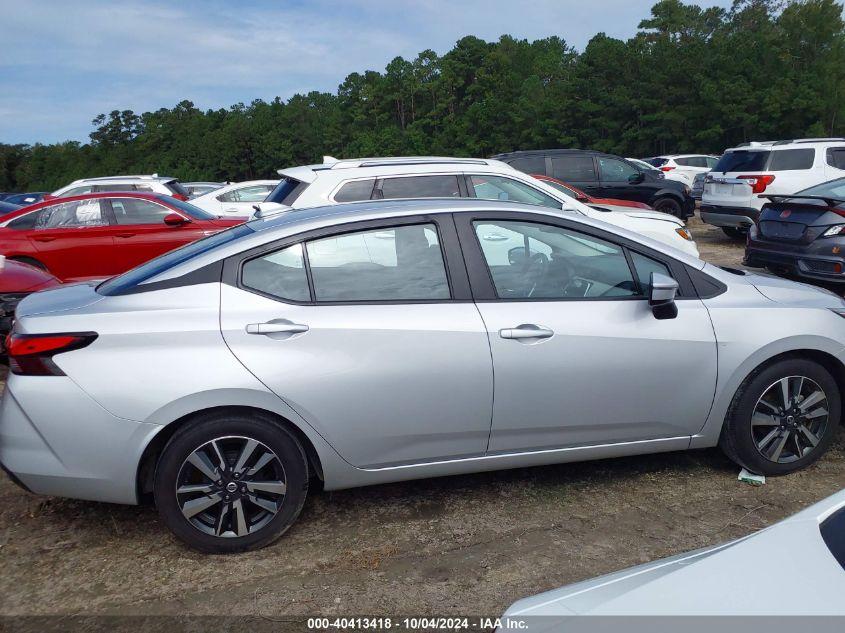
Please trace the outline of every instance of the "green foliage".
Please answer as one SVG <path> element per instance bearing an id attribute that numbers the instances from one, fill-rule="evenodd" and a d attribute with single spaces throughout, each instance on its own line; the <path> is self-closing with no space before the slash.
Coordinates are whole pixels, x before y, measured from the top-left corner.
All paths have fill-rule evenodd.
<path id="1" fill-rule="evenodd" d="M 201 111 L 190 101 L 139 115 L 129 110 L 96 116 L 89 144 L 71 142 L 34 146 L 0 144 L 0 190 L 53 190 L 75 178 L 123 173 L 161 173 L 187 180 L 238 180 L 273 176 L 280 167 L 320 161 L 324 154 L 340 157 L 415 154 L 482 156 L 521 148 L 588 147 L 624 155 L 650 155 L 668 152 L 717 152 L 743 141 L 797 137 L 845 135 L 845 28 L 842 5 L 832 0 L 735 0 L 731 9 L 705 8 L 675 0 L 660 0 L 640 24 L 639 34 L 625 42 L 598 33 L 579 54 L 558 36 L 531 42 L 504 36 L 492 43 L 467 35 L 442 57 L 427 49 L 412 60 L 395 57 L 382 72 L 351 73 L 333 94 L 315 92 L 269 103 L 259 100 L 218 110 Z"/>

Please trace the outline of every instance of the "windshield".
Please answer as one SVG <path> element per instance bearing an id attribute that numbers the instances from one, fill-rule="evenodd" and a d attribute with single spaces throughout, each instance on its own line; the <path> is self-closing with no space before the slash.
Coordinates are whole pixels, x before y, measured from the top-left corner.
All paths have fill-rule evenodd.
<path id="1" fill-rule="evenodd" d="M 217 216 L 186 202 L 180 200 L 171 196 L 163 195 L 158 197 L 169 206 L 173 207 L 185 213 L 194 219 L 205 220 L 210 220 L 217 219 Z"/>
<path id="2" fill-rule="evenodd" d="M 841 178 L 814 186 L 799 192 L 801 194 L 845 200 L 845 178 Z"/>
<path id="3" fill-rule="evenodd" d="M 770 155 L 769 151 L 734 150 L 726 152 L 718 161 L 712 171 L 724 173 L 731 172 L 751 171 L 752 172 L 765 170 L 766 164 Z"/>
<path id="4" fill-rule="evenodd" d="M 123 274 L 101 283 L 96 289 L 99 294 L 108 296 L 121 294 L 143 282 L 165 271 L 222 245 L 233 241 L 243 236 L 255 232 L 247 224 L 241 224 L 188 244 L 149 261 Z"/>

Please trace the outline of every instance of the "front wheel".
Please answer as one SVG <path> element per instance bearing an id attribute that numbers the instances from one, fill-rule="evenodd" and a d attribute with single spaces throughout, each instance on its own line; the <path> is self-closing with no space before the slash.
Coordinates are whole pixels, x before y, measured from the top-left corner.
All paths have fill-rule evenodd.
<path id="1" fill-rule="evenodd" d="M 804 468 L 821 457 L 833 441 L 841 416 L 840 392 L 836 382 L 826 368 L 813 361 L 800 359 L 785 359 L 750 375 L 734 396 L 720 439 L 720 446 L 731 459 L 751 471 L 763 475 L 784 475 Z"/>
<path id="2" fill-rule="evenodd" d="M 308 467 L 304 450 L 294 435 L 272 417 L 259 413 L 248 415 L 221 412 L 207 416 L 178 431 L 165 447 L 156 469 L 154 491 L 156 504 L 163 520 L 176 536 L 191 547 L 207 553 L 231 553 L 258 549 L 276 540 L 291 526 L 301 512 L 308 490 Z"/>
<path id="3" fill-rule="evenodd" d="M 685 219 L 681 205 L 677 200 L 667 197 L 663 197 L 654 202 L 653 207 L 656 211 L 663 212 L 677 217 L 682 220 Z"/>

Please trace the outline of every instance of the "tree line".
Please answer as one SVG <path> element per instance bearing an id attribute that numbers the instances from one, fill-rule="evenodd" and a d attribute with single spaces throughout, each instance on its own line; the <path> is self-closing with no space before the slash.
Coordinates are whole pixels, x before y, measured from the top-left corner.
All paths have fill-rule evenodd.
<path id="1" fill-rule="evenodd" d="M 115 111 L 95 117 L 89 143 L 0 144 L 0 190 L 53 190 L 76 178 L 127 173 L 159 173 L 190 180 L 238 180 L 272 177 L 280 167 L 320 161 L 325 153 L 339 157 L 431 154 L 479 157 L 510 150 L 561 147 L 590 148 L 628 156 L 689 152 L 720 153 L 724 148 L 749 140 L 845 135 L 845 27 L 842 4 L 831 0 L 735 0 L 730 9 L 705 8 L 675 0 L 663 0 L 654 5 L 635 36 L 625 41 L 597 33 L 580 53 L 557 36 L 531 42 L 506 35 L 492 43 L 467 35 L 443 56 L 427 49 L 412 60 L 395 57 L 382 72 L 369 70 L 347 76 L 335 93 L 315 92 L 203 111 L 188 100 L 153 112 Z"/>

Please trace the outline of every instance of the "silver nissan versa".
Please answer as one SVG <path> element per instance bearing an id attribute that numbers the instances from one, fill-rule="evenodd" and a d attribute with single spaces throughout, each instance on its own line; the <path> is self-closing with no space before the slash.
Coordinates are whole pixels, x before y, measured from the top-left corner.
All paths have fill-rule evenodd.
<path id="1" fill-rule="evenodd" d="M 845 302 L 835 295 L 802 284 L 715 267 L 663 244 L 606 223 L 534 206 L 470 199 L 370 201 L 301 210 L 243 224 L 172 252 L 104 283 L 74 285 L 32 295 L 20 303 L 9 347 L 11 373 L 0 410 L 0 461 L 16 482 L 37 493 L 133 504 L 152 493 L 164 522 L 187 544 L 207 552 L 239 552 L 269 544 L 296 521 L 313 478 L 332 489 L 460 473 L 721 445 L 732 459 L 755 472 L 778 476 L 803 468 L 820 457 L 834 440 L 845 382 Z"/>

